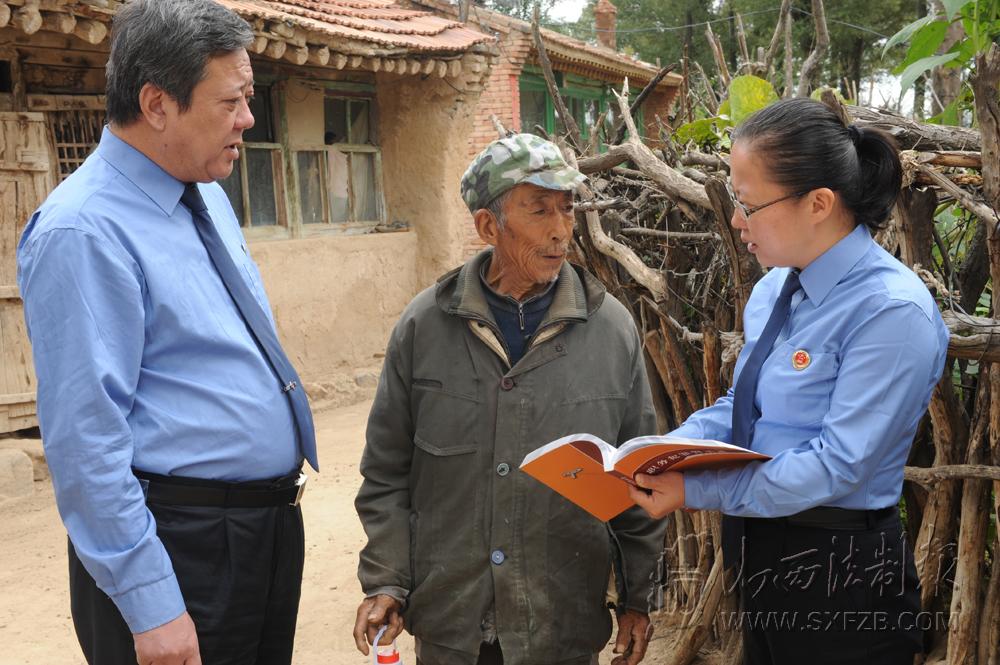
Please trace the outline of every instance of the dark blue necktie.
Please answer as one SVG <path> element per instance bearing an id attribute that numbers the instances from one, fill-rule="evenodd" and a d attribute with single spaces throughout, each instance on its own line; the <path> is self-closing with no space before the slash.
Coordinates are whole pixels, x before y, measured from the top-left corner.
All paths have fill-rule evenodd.
<path id="1" fill-rule="evenodd" d="M 209 215 L 205 204 L 196 184 L 188 184 L 180 200 L 191 211 L 195 226 L 208 253 L 225 286 L 241 314 L 248 328 L 280 381 L 280 389 L 288 395 L 296 424 L 302 453 L 314 469 L 318 470 L 314 425 L 307 397 L 296 372 L 284 352 L 277 337 L 274 327 L 237 267 Z"/>
<path id="2" fill-rule="evenodd" d="M 771 352 L 775 342 L 788 317 L 792 295 L 800 289 L 799 272 L 793 269 L 788 275 L 775 302 L 769 319 L 742 369 L 734 390 L 732 425 L 732 443 L 748 448 L 752 442 L 754 425 L 761 414 L 754 403 L 760 370 Z M 722 545 L 725 568 L 735 566 L 740 556 L 744 530 L 743 518 L 722 515 Z"/>

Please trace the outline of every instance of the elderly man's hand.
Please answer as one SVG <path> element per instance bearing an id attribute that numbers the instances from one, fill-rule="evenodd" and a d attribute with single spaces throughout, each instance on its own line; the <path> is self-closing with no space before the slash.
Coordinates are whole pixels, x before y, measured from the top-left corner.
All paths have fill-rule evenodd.
<path id="1" fill-rule="evenodd" d="M 636 484 L 643 489 L 629 488 L 631 498 L 653 518 L 661 518 L 684 506 L 685 496 L 683 474 L 679 472 L 668 472 L 654 476 L 639 474 L 635 476 Z"/>
<path id="2" fill-rule="evenodd" d="M 637 665 L 644 657 L 653 631 L 648 614 L 632 610 L 627 610 L 617 615 L 618 625 L 618 632 L 613 652 L 620 655 L 614 658 L 611 665 Z"/>
<path id="3" fill-rule="evenodd" d="M 404 625 L 403 620 L 400 614 L 401 603 L 391 596 L 380 594 L 373 597 L 364 599 L 358 609 L 356 623 L 353 633 L 358 651 L 367 656 L 369 652 L 368 644 L 373 642 L 380 627 L 384 624 L 388 624 L 388 628 L 379 643 L 383 645 L 389 644 L 402 632 Z"/>

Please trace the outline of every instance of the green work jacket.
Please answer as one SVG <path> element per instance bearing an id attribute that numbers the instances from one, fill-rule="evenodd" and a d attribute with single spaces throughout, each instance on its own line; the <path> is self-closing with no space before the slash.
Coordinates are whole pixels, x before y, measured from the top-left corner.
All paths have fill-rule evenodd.
<path id="1" fill-rule="evenodd" d="M 567 433 L 588 432 L 614 444 L 655 431 L 655 420 L 639 335 L 628 311 L 585 271 L 565 262 L 556 285 L 553 301 L 522 359 L 512 367 L 484 295 L 479 268 L 491 253 L 488 249 L 417 296 L 407 307 L 392 332 L 369 421 L 361 469 L 364 480 L 355 504 L 369 540 L 360 555 L 359 578 L 365 594 L 385 593 L 406 599 L 405 624 L 419 641 L 422 662 L 475 662 L 483 636 L 482 622 L 489 615 L 494 624 L 507 665 L 554 663 L 589 656 L 604 648 L 612 630 L 606 595 L 613 558 L 619 553 L 621 606 L 647 613 L 655 593 L 655 572 L 663 544 L 663 524 L 634 507 L 606 525 L 518 469 L 525 454 Z"/>

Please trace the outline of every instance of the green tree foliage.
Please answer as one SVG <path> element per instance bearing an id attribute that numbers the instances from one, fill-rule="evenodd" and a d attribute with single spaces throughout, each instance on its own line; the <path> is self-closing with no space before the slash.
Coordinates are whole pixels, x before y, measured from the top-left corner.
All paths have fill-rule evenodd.
<path id="1" fill-rule="evenodd" d="M 819 80 L 825 85 L 838 86 L 846 97 L 850 97 L 852 92 L 844 82 L 849 80 L 852 88 L 860 89 L 862 80 L 877 72 L 885 72 L 895 66 L 896 61 L 882 59 L 880 50 L 874 47 L 915 18 L 917 0 L 836 0 L 824 2 L 830 45 L 824 68 Z M 725 0 L 720 10 L 722 17 L 737 13 L 743 16 L 749 45 L 767 47 L 773 33 L 780 3 L 773 0 Z M 793 12 L 793 41 L 796 63 L 795 72 L 814 46 L 815 28 L 810 0 L 794 0 L 792 4 Z M 738 50 L 735 28 L 726 27 L 717 31 L 721 36 L 728 56 L 734 61 Z"/>
<path id="2" fill-rule="evenodd" d="M 539 5 L 541 23 L 547 27 L 554 27 L 549 25 L 551 21 L 550 16 L 551 11 L 558 0 L 474 0 L 474 4 L 498 12 L 526 21 L 532 21 L 535 4 Z"/>
<path id="3" fill-rule="evenodd" d="M 778 17 L 782 0 L 617 0 L 612 0 L 618 9 L 617 43 L 620 49 L 652 62 L 659 58 L 663 64 L 679 61 L 687 42 L 690 60 L 697 61 L 710 75 L 716 70 L 705 32 L 705 23 L 711 20 L 714 32 L 720 36 L 731 70 L 736 71 L 739 51 L 736 34 L 735 14 L 741 14 L 747 34 L 747 40 L 753 56 L 757 47 L 768 48 Z M 826 85 L 837 85 L 847 97 L 851 92 L 844 84 L 845 79 L 860 89 L 862 80 L 877 72 L 886 72 L 897 65 L 900 57 L 897 53 L 884 60 L 876 46 L 916 17 L 918 0 L 829 0 L 824 3 L 831 43 L 820 80 Z M 793 0 L 793 43 L 796 72 L 812 48 L 815 35 L 810 0 Z M 565 31 L 585 40 L 594 40 L 593 11 L 596 0 L 590 0 L 577 24 L 565 27 Z M 775 80 L 780 90 L 784 85 L 780 61 L 776 69 Z"/>
<path id="4" fill-rule="evenodd" d="M 904 43 L 908 44 L 903 60 L 894 71 L 901 76 L 901 87 L 905 89 L 937 67 L 945 67 L 969 69 L 976 54 L 984 52 L 994 40 L 1000 39 L 1000 0 L 944 0 L 942 4 L 943 14 L 935 12 L 905 26 L 889 39 L 882 50 L 886 54 L 899 51 L 897 46 Z M 962 93 L 938 115 L 930 120 L 944 124 L 959 125 L 964 115 L 974 110 L 971 88 L 966 85 Z M 964 29 L 964 36 L 943 53 L 938 53 L 949 26 L 952 22 L 961 22 Z"/>
<path id="5" fill-rule="evenodd" d="M 689 58 L 710 67 L 712 60 L 711 50 L 704 36 L 704 25 L 697 25 L 716 17 L 712 12 L 713 0 L 611 0 L 617 8 L 617 45 L 620 50 L 636 55 L 646 61 L 655 62 L 658 57 L 663 65 L 680 61 L 684 51 L 684 44 L 688 44 Z M 584 9 L 578 22 L 567 27 L 569 32 L 579 38 L 590 41 L 595 39 L 593 10 L 597 0 L 590 0 Z"/>
<path id="6" fill-rule="evenodd" d="M 778 96 L 772 85 L 767 81 L 754 76 L 745 75 L 734 78 L 731 82 L 727 97 L 721 105 L 717 116 L 699 119 L 680 126 L 675 130 L 674 138 L 678 143 L 685 144 L 691 143 L 711 149 L 728 146 L 729 142 L 727 130 L 741 123 L 746 117 L 778 100 Z"/>

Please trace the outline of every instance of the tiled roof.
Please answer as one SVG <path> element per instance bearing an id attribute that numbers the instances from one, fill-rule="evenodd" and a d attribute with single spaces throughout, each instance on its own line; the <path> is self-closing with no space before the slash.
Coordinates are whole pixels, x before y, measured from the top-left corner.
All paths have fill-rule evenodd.
<path id="1" fill-rule="evenodd" d="M 392 0 L 286 0 L 282 1 L 258 0 L 216 0 L 247 19 L 262 19 L 268 21 L 280 21 L 290 26 L 299 28 L 307 33 L 307 42 L 314 43 L 313 36 L 322 36 L 333 47 L 337 39 L 371 43 L 385 48 L 432 53 L 437 52 L 463 52 L 477 44 L 495 41 L 491 36 L 467 28 L 458 22 L 437 16 L 430 12 L 401 8 Z"/>
<path id="2" fill-rule="evenodd" d="M 627 76 L 639 84 L 648 81 L 658 73 L 658 68 L 654 65 L 601 45 L 591 44 L 549 29 L 542 28 L 541 32 L 549 55 L 553 59 L 575 64 L 591 70 L 604 72 L 619 77 Z M 478 22 L 486 29 L 499 28 L 531 34 L 531 23 L 480 7 L 475 7 L 475 12 Z M 409 0 L 412 4 L 432 8 L 439 14 L 448 15 L 457 14 L 457 10 L 451 0 Z M 682 79 L 679 75 L 671 73 L 660 83 L 660 87 L 675 87 L 680 85 Z"/>
<path id="3" fill-rule="evenodd" d="M 463 26 L 460 22 L 439 16 L 429 11 L 402 8 L 393 0 L 215 0 L 220 4 L 231 9 L 252 23 L 258 33 L 268 33 L 268 39 L 284 39 L 294 46 L 321 45 L 342 53 L 359 53 L 367 56 L 445 54 L 452 56 L 465 53 L 479 44 L 493 44 L 494 37 Z M 0 16 L 29 35 L 43 28 L 43 18 L 51 14 L 71 13 L 81 20 L 94 20 L 106 26 L 122 4 L 122 0 L 61 0 L 31 5 L 22 0 L 0 0 Z M 107 37 L 107 30 L 92 31 L 87 40 L 98 44 Z"/>
<path id="4" fill-rule="evenodd" d="M 555 31 L 543 28 L 541 32 L 548 53 L 552 58 L 580 64 L 630 77 L 630 80 L 643 82 L 652 79 L 660 70 L 654 65 L 601 45 L 593 45 Z M 682 78 L 675 74 L 669 74 L 660 85 L 667 86 L 678 86 Z M 531 25 L 525 24 L 529 31 Z"/>

